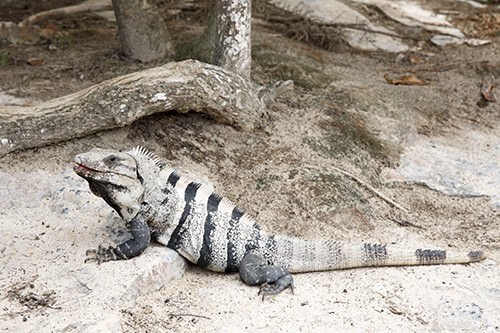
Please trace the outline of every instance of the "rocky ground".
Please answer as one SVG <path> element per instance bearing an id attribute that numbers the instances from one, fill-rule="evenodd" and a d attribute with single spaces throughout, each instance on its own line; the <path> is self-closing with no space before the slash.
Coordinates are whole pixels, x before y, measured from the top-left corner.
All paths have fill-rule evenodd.
<path id="1" fill-rule="evenodd" d="M 500 212 L 500 106 L 499 102 L 481 103 L 480 88 L 486 77 L 500 77 L 500 27 L 489 17 L 499 10 L 476 8 L 462 2 L 433 1 L 432 9 L 449 14 L 453 23 L 473 37 L 492 40 L 484 46 L 455 45 L 435 46 L 428 32 L 415 33 L 405 40 L 411 49 L 397 54 L 380 51 L 362 52 L 331 36 L 331 30 L 319 30 L 328 43 L 320 44 L 315 23 L 285 27 L 258 17 L 253 29 L 253 79 L 261 85 L 292 78 L 296 88 L 274 102 L 258 131 L 242 132 L 195 114 L 164 114 L 141 119 L 133 125 L 50 146 L 8 154 L 0 159 L 0 330 L 15 332 L 287 332 L 350 331 L 441 331 L 496 332 L 500 331 Z M 406 244 L 410 247 L 436 245 L 451 251 L 485 250 L 489 259 L 472 265 L 370 268 L 295 275 L 295 295 L 288 292 L 261 300 L 256 289 L 240 283 L 238 276 L 217 274 L 193 268 L 167 248 L 156 245 L 134 260 L 96 265 L 83 263 L 86 249 L 119 242 L 129 236 L 117 215 L 72 172 L 73 156 L 92 147 L 130 148 L 141 144 L 168 160 L 176 169 L 210 179 L 216 189 L 247 209 L 266 230 L 311 238 L 324 237 L 347 240 Z M 57 37 L 34 45 L 0 45 L 0 90 L 9 96 L 9 103 L 34 103 L 73 92 L 103 80 L 147 67 L 121 57 L 114 24 L 90 14 L 50 21 Z M 357 9 L 378 24 L 386 23 L 400 33 L 409 33 L 368 5 Z M 172 31 L 195 35 L 191 14 L 170 19 Z M 398 209 L 352 178 L 336 170 L 346 170 L 410 211 Z M 0 8 L 1 20 L 21 20 L 27 8 L 12 6 Z M 397 85 L 392 83 L 410 73 L 427 84 Z M 56 7 L 65 1 L 47 1 L 44 5 Z M 480 22 L 493 22 L 486 33 Z M 32 58 L 44 59 L 33 66 Z"/>

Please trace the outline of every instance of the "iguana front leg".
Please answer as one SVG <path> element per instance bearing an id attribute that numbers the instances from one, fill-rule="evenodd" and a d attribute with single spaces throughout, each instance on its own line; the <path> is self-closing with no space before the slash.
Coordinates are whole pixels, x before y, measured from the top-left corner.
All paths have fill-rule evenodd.
<path id="1" fill-rule="evenodd" d="M 151 231 L 147 223 L 147 220 L 144 215 L 139 212 L 130 222 L 130 231 L 132 238 L 115 247 L 110 246 L 107 248 L 101 245 L 99 245 L 98 249 L 89 249 L 86 253 L 87 257 L 85 262 L 89 262 L 96 261 L 98 264 L 109 261 L 130 259 L 137 256 L 143 252 L 150 243 L 151 237 Z"/>
<path id="2" fill-rule="evenodd" d="M 285 269 L 279 266 L 267 264 L 267 263 L 262 256 L 254 252 L 248 252 L 243 258 L 240 264 L 239 273 L 242 280 L 247 284 L 253 286 L 260 285 L 260 289 L 259 294 L 262 294 L 263 300 L 266 295 L 272 295 L 277 294 L 289 287 L 291 288 L 292 294 L 294 289 L 293 279 L 290 273 Z"/>

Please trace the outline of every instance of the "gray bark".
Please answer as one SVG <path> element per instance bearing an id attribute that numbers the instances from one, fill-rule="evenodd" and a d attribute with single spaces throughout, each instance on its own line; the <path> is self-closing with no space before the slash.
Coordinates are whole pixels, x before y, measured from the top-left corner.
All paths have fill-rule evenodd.
<path id="1" fill-rule="evenodd" d="M 246 130 L 252 130 L 259 122 L 265 113 L 266 107 L 265 103 L 269 102 L 275 92 L 281 92 L 284 85 L 270 90 L 264 89 L 257 90 L 251 82 L 233 72 L 211 65 L 191 60 L 172 63 L 108 80 L 78 92 L 33 106 L 18 107 L 0 106 L 0 156 L 15 150 L 36 147 L 80 137 L 103 130 L 129 125 L 138 118 L 160 112 L 175 110 L 179 112 L 195 111 L 204 113 L 216 120 Z"/>
<path id="2" fill-rule="evenodd" d="M 250 79 L 251 61 L 251 0 L 217 0 L 215 5 L 216 31 L 214 55 L 212 63 L 221 67 L 235 72 L 246 78 Z"/>
<path id="3" fill-rule="evenodd" d="M 120 39 L 124 53 L 130 58 L 145 62 L 163 58 L 164 56 L 172 54 L 172 49 L 166 25 L 159 13 L 158 8 L 155 3 L 150 0 L 113 0 L 112 2 L 117 22 Z"/>

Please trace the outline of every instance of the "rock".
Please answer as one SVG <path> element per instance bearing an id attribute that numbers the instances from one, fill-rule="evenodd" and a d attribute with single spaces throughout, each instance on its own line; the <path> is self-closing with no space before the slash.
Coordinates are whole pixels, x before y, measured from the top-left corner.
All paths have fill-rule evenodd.
<path id="1" fill-rule="evenodd" d="M 486 45 L 491 43 L 491 40 L 480 39 L 470 38 L 460 38 L 452 36 L 446 35 L 434 35 L 431 39 L 432 43 L 438 46 L 443 46 L 451 44 L 456 45 L 466 44 L 470 46 L 481 46 Z"/>
<path id="2" fill-rule="evenodd" d="M 28 99 L 21 98 L 10 95 L 0 90 L 0 105 L 27 105 L 31 103 Z"/>
<path id="3" fill-rule="evenodd" d="M 45 309 L 46 315 L 36 316 L 37 326 L 44 327 L 45 331 L 86 332 L 119 332 L 119 311 L 125 304 L 130 305 L 140 296 L 159 290 L 170 281 L 183 275 L 187 264 L 176 252 L 162 245 L 152 244 L 139 257 L 125 261 L 108 262 L 100 265 L 93 263 L 84 263 L 87 248 L 95 248 L 100 244 L 109 245 L 118 243 L 130 237 L 122 221 L 103 200 L 91 194 L 85 181 L 78 178 L 69 168 L 59 173 L 37 170 L 12 174 L 0 171 L 0 206 L 2 226 L 0 244 L 6 244 L 0 262 L 3 276 L 8 277 L 2 286 L 9 290 L 29 279 L 30 291 L 39 294 L 46 290 L 54 290 L 54 302 L 51 306 L 57 310 Z M 33 319 L 24 321 L 15 313 L 23 313 L 23 304 L 0 298 L 0 308 L 13 314 L 13 327 L 22 332 L 32 331 Z M 120 229 L 119 235 L 113 235 L 113 229 Z M 4 325 L 0 320 L 0 332 Z"/>
<path id="4" fill-rule="evenodd" d="M 339 1 L 331 0 L 310 0 L 306 1 L 296 0 L 274 0 L 270 2 L 278 7 L 291 11 L 309 18 L 319 23 L 328 24 L 353 25 L 353 28 L 343 28 L 343 37 L 348 44 L 353 47 L 361 50 L 370 51 L 381 50 L 389 52 L 402 52 L 409 49 L 407 45 L 400 39 L 386 34 L 397 35 L 397 33 L 384 27 L 378 26 L 372 23 L 364 16 L 358 12 Z M 354 26 L 361 26 L 364 28 L 354 29 Z"/>
<path id="5" fill-rule="evenodd" d="M 432 11 L 424 8 L 419 4 L 415 2 L 408 1 L 370 0 L 355 0 L 353 1 L 375 6 L 390 18 L 406 26 L 415 27 L 417 26 L 429 31 L 435 31 L 460 38 L 464 38 L 464 34 L 459 29 L 455 28 L 446 20 L 446 16 L 441 14 L 436 14 Z"/>
<path id="6" fill-rule="evenodd" d="M 497 169 L 500 164 L 500 140 L 498 135 L 500 128 L 495 128 L 490 134 L 471 130 L 457 135 L 454 139 L 420 137 L 412 146 L 408 147 L 406 151 L 401 157 L 400 165 L 397 170 L 398 174 L 408 180 L 424 183 L 431 188 L 448 195 L 459 196 L 481 196 L 486 195 L 490 196 L 493 204 L 500 208 L 500 174 Z"/>

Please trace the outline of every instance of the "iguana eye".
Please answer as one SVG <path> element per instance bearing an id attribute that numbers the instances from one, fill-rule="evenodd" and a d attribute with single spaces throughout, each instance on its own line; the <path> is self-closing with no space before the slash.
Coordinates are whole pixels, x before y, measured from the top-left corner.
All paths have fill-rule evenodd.
<path id="1" fill-rule="evenodd" d="M 114 155 L 110 155 L 112 156 L 107 156 L 109 157 L 105 158 L 104 162 L 109 163 L 113 163 L 118 161 L 118 158 Z"/>

